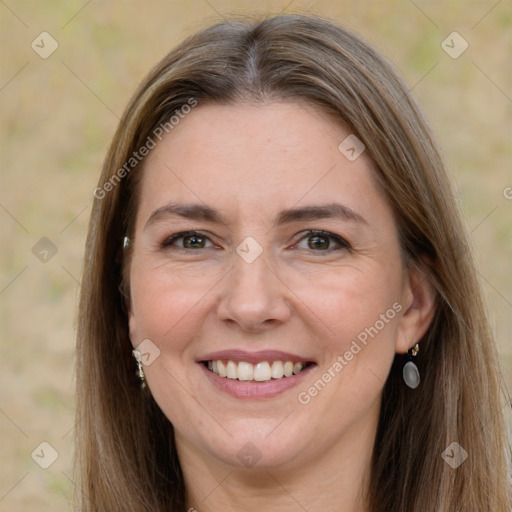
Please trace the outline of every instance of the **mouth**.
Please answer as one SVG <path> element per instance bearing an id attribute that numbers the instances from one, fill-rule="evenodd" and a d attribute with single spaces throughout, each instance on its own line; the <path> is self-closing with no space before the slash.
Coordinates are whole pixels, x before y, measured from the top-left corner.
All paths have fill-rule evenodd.
<path id="1" fill-rule="evenodd" d="M 287 378 L 297 375 L 315 363 L 289 360 L 269 360 L 261 361 L 255 364 L 247 361 L 239 361 L 218 359 L 205 361 L 203 363 L 209 371 L 217 375 L 222 378 L 243 381 L 265 382 Z"/>
<path id="2" fill-rule="evenodd" d="M 249 352 L 241 350 L 224 350 L 205 355 L 201 358 L 196 360 L 210 383 L 221 392 L 226 393 L 237 399 L 265 399 L 272 398 L 298 385 L 317 365 L 315 361 L 298 355 L 274 350 L 267 350 L 256 352 Z"/>

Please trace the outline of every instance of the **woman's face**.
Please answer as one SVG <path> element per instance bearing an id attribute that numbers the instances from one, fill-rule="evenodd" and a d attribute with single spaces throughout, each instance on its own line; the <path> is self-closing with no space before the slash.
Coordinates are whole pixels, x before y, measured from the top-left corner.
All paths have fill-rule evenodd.
<path id="1" fill-rule="evenodd" d="M 143 172 L 129 275 L 131 294 L 129 325 L 133 347 L 142 346 L 144 370 L 151 393 L 174 427 L 180 454 L 191 454 L 237 466 L 285 468 L 303 465 L 323 454 L 335 453 L 342 442 L 357 445 L 362 436 L 371 437 L 376 427 L 382 392 L 395 352 L 404 352 L 415 343 L 406 319 L 413 304 L 409 274 L 403 268 L 395 223 L 389 206 L 375 183 L 369 158 L 351 138 L 339 147 L 351 133 L 314 107 L 298 102 L 274 102 L 266 104 L 198 105 L 150 152 Z"/>

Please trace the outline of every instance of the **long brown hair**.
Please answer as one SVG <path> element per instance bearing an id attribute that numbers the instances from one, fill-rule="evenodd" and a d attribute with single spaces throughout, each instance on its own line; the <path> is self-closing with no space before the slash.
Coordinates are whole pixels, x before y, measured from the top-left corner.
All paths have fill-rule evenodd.
<path id="1" fill-rule="evenodd" d="M 190 37 L 156 64 L 129 102 L 110 146 L 96 192 L 88 236 L 79 312 L 77 352 L 77 417 L 76 438 L 79 511 L 185 511 L 185 486 L 175 446 L 172 426 L 147 392 L 142 393 L 135 375 L 127 326 L 128 272 L 129 261 L 120 256 L 123 237 L 132 233 L 137 204 L 137 190 L 144 163 L 125 165 L 158 127 L 191 101 L 231 103 L 243 99 L 301 99 L 323 109 L 351 128 L 375 163 L 375 172 L 394 212 L 406 264 L 419 264 L 437 290 L 437 310 L 431 325 L 421 342 L 421 354 L 416 358 L 423 381 L 416 391 L 405 387 L 401 378 L 402 357 L 398 354 L 383 391 L 380 421 L 375 442 L 367 502 L 371 512 L 510 512 L 509 449 L 500 399 L 502 385 L 494 342 L 486 317 L 467 236 L 440 151 L 417 104 L 392 65 L 361 38 L 328 19 L 299 15 L 283 15 L 261 20 L 236 20 L 217 24 Z M 441 454 L 454 441 L 467 451 L 468 459 L 454 470 Z"/>

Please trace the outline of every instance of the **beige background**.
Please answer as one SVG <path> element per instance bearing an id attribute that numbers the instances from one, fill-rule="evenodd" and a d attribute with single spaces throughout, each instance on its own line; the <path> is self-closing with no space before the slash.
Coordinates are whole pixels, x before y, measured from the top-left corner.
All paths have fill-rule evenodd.
<path id="1" fill-rule="evenodd" d="M 503 192 L 512 185 L 510 148 L 512 99 L 511 84 L 511 6 L 509 1 L 299 1 L 238 2 L 217 0 L 136 1 L 82 0 L 65 2 L 2 0 L 0 4 L 0 110 L 2 122 L 1 151 L 0 224 L 1 228 L 0 313 L 1 370 L 0 379 L 0 510 L 70 511 L 69 497 L 72 490 L 74 321 L 81 271 L 82 254 L 93 191 L 108 144 L 127 100 L 149 69 L 182 38 L 232 12 L 312 12 L 330 16 L 364 35 L 397 65 L 424 107 L 443 146 L 459 192 L 479 264 L 483 283 L 507 381 L 512 384 L 512 319 L 511 202 Z M 55 462 L 45 471 L 35 463 L 30 454 L 45 440 L 59 453 Z M 470 46 L 458 59 L 451 58 L 440 45 L 451 32 L 458 31 Z M 42 31 L 50 33 L 60 46 L 51 56 L 43 60 L 30 46 Z M 44 263 L 31 250 L 42 237 L 50 238 L 58 252 Z M 35 460 L 49 460 L 49 448 L 36 449 Z"/>

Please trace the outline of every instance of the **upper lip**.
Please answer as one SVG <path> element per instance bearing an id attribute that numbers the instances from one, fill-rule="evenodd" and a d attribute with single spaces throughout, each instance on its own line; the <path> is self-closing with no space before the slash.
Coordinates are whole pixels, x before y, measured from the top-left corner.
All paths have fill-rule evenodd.
<path id="1" fill-rule="evenodd" d="M 265 361 L 284 361 L 301 362 L 305 363 L 314 361 L 311 359 L 305 358 L 295 354 L 274 350 L 265 350 L 254 352 L 249 352 L 238 349 L 231 350 L 223 350 L 209 353 L 197 359 L 197 362 L 203 362 L 219 360 L 230 360 L 236 362 L 248 362 L 254 364 Z"/>

